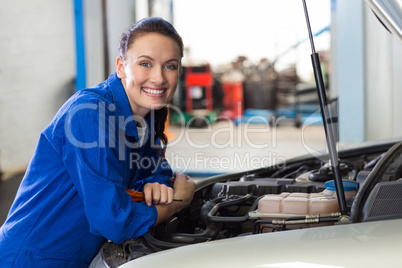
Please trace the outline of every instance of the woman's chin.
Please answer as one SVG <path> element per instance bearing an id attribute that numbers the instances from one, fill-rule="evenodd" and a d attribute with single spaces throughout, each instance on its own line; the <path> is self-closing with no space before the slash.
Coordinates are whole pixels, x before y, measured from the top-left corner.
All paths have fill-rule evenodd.
<path id="1" fill-rule="evenodd" d="M 163 103 L 159 104 L 152 104 L 151 106 L 151 110 L 159 110 L 167 106 L 167 105 L 166 103 Z"/>

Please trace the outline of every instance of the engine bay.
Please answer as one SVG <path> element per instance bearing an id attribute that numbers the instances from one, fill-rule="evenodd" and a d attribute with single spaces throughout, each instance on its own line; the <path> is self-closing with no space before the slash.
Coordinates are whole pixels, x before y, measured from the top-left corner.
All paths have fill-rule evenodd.
<path id="1" fill-rule="evenodd" d="M 390 142 L 345 150 L 339 152 L 341 174 L 347 201 L 348 217 L 341 215 L 333 187 L 333 172 L 327 162 L 311 156 L 290 160 L 281 167 L 268 167 L 246 172 L 217 176 L 198 180 L 194 197 L 190 206 L 163 223 L 153 228 L 142 237 L 130 239 L 121 244 L 107 242 L 102 249 L 102 257 L 109 267 L 116 267 L 136 258 L 159 251 L 192 244 L 247 235 L 255 235 L 268 232 L 280 232 L 294 229 L 307 228 L 338 224 L 350 224 L 359 222 L 402 218 L 402 143 Z"/>
<path id="2" fill-rule="evenodd" d="M 250 171 L 218 176 L 202 179 L 197 182 L 196 191 L 191 205 L 162 224 L 152 228 L 142 237 L 128 240 L 121 244 L 106 243 L 101 251 L 104 262 L 110 267 L 117 267 L 136 258 L 156 252 L 188 245 L 223 239 L 245 236 L 257 236 L 262 233 L 283 232 L 296 229 L 317 228 L 321 226 L 353 224 L 374 221 L 383 221 L 402 218 L 402 139 L 368 143 L 358 147 L 337 151 L 333 128 L 334 119 L 328 104 L 318 54 L 315 50 L 307 9 L 306 2 L 303 1 L 305 15 L 312 52 L 311 57 L 329 153 L 326 157 L 305 156 L 287 161 L 282 167 L 272 166 Z M 398 1 L 368 1 L 368 3 L 382 24 L 401 41 L 399 15 Z"/>

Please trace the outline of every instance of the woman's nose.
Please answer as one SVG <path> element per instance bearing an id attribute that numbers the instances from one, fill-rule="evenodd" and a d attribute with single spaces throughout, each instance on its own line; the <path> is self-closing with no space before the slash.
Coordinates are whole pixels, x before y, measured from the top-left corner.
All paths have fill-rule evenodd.
<path id="1" fill-rule="evenodd" d="M 152 72 L 151 81 L 152 82 L 155 84 L 160 85 L 162 85 L 165 81 L 164 73 L 162 68 L 154 68 Z"/>

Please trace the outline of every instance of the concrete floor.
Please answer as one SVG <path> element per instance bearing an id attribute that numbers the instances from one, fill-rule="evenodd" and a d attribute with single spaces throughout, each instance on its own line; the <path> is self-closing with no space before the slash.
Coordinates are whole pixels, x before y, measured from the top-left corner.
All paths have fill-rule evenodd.
<path id="1" fill-rule="evenodd" d="M 288 125 L 273 128 L 266 124 L 244 124 L 236 125 L 231 122 L 225 121 L 215 123 L 208 128 L 203 129 L 189 128 L 185 129 L 173 126 L 169 127 L 170 138 L 166 156 L 173 169 L 195 176 L 204 175 L 235 172 L 239 171 L 259 168 L 263 166 L 273 165 L 280 163 L 286 159 L 317 151 L 325 151 L 325 137 L 324 130 L 322 125 L 309 125 L 298 128 Z"/>
<path id="2" fill-rule="evenodd" d="M 198 179 L 206 176 L 247 170 L 275 164 L 289 158 L 317 151 L 325 151 L 325 137 L 322 125 L 310 125 L 299 128 L 292 126 L 281 126 L 277 128 L 272 128 L 264 124 L 244 124 L 236 125 L 231 122 L 225 121 L 215 123 L 209 127 L 201 129 L 195 128 L 183 128 L 171 125 L 168 130 L 169 144 L 166 156 L 173 170 L 178 170 Z M 15 174 L 8 179 L 0 182 L 0 224 L 4 222 L 24 172 Z"/>

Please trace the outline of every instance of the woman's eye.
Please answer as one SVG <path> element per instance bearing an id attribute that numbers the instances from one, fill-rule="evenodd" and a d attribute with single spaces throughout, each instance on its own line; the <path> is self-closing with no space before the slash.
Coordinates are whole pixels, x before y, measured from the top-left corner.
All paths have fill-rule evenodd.
<path id="1" fill-rule="evenodd" d="M 150 64 L 147 62 L 143 62 L 139 64 L 142 66 L 145 67 L 150 67 Z"/>
<path id="2" fill-rule="evenodd" d="M 168 64 L 168 66 L 167 64 L 165 68 L 172 70 L 176 70 L 177 68 L 177 66 L 173 64 Z"/>

